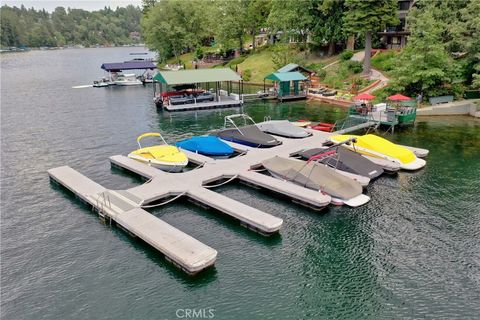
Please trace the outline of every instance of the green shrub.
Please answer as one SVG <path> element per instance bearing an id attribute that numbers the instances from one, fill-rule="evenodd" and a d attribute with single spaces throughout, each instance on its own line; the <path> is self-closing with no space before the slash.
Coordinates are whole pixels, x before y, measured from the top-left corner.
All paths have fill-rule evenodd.
<path id="1" fill-rule="evenodd" d="M 203 58 L 204 54 L 204 52 L 202 48 L 203 47 L 197 47 L 195 50 L 194 54 L 195 58 L 199 60 Z"/>
<path id="2" fill-rule="evenodd" d="M 378 69 L 384 71 L 392 71 L 395 66 L 397 62 L 398 54 L 398 52 L 392 51 L 388 51 L 377 54 L 372 60 L 372 66 L 376 69 Z"/>
<path id="3" fill-rule="evenodd" d="M 316 75 L 321 79 L 324 79 L 325 78 L 327 74 L 326 70 L 322 69 L 320 69 L 316 71 Z"/>
<path id="4" fill-rule="evenodd" d="M 340 59 L 344 61 L 350 60 L 353 56 L 353 51 L 349 50 L 347 50 L 343 51 L 340 55 Z"/>
<path id="5" fill-rule="evenodd" d="M 355 74 L 362 72 L 363 68 L 362 63 L 361 63 L 357 61 L 348 61 L 347 64 L 347 68 Z"/>
<path id="6" fill-rule="evenodd" d="M 242 72 L 242 77 L 243 81 L 247 81 L 247 82 L 251 79 L 252 73 L 253 72 L 249 69 L 247 69 Z"/>

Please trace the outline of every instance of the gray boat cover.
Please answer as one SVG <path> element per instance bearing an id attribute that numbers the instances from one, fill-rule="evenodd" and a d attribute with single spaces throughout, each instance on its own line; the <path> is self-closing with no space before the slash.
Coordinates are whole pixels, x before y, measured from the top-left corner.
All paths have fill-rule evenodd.
<path id="1" fill-rule="evenodd" d="M 306 162 L 276 156 L 262 162 L 262 164 L 272 175 L 295 183 L 308 188 L 322 191 L 332 196 L 343 200 L 347 200 L 353 198 L 362 194 L 362 186 L 356 181 L 338 173 L 332 169 L 321 164 L 313 162 L 306 163 Z"/>
<path id="2" fill-rule="evenodd" d="M 342 147 L 339 147 L 335 149 L 329 149 L 337 151 L 337 157 L 328 157 L 317 160 L 322 163 L 343 171 L 374 179 L 381 175 L 384 171 L 382 167 L 376 164 L 359 154 Z M 313 156 L 324 153 L 327 148 L 316 148 L 305 150 L 299 153 L 302 159 L 308 160 Z"/>
<path id="3" fill-rule="evenodd" d="M 240 129 L 232 128 L 220 130 L 211 134 L 217 136 L 222 139 L 250 146 L 261 148 L 267 148 L 276 146 L 281 144 L 281 141 L 277 140 L 272 136 L 263 132 L 255 125 L 248 125 L 237 128 Z"/>
<path id="4" fill-rule="evenodd" d="M 280 136 L 291 138 L 304 138 L 310 136 L 311 134 L 302 128 L 294 125 L 287 120 L 270 120 L 272 121 L 267 121 L 259 123 L 257 125 L 261 131 Z"/>

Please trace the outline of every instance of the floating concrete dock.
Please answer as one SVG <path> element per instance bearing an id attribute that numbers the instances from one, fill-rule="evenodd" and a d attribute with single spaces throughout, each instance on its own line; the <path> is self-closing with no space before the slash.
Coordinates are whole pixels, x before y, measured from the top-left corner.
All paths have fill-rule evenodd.
<path id="1" fill-rule="evenodd" d="M 102 218 L 112 221 L 131 234 L 141 239 L 162 253 L 166 258 L 189 274 L 195 274 L 213 265 L 216 259 L 217 251 L 168 224 L 144 210 L 135 202 L 138 198 L 126 196 L 122 191 L 116 192 L 112 190 L 108 190 L 67 166 L 47 170 L 52 179 L 72 192 L 84 202 L 96 208 Z"/>
<path id="2" fill-rule="evenodd" d="M 330 196 L 289 182 L 256 172 L 263 161 L 275 155 L 286 157 L 303 150 L 322 146 L 329 136 L 336 133 L 308 130 L 312 135 L 302 139 L 276 138 L 283 143 L 273 148 L 255 148 L 228 142 L 240 155 L 227 159 L 215 159 L 184 150 L 191 162 L 198 166 L 194 169 L 179 173 L 168 173 L 121 155 L 110 156 L 111 164 L 134 173 L 149 180 L 145 183 L 126 190 L 109 190 L 94 182 L 69 167 L 59 167 L 48 171 L 51 178 L 71 191 L 85 202 L 97 209 L 101 217 L 118 225 L 130 233 L 140 238 L 166 256 L 166 258 L 190 274 L 194 274 L 214 264 L 217 254 L 215 250 L 150 214 L 145 209 L 162 205 L 181 197 L 186 197 L 197 203 L 217 210 L 240 222 L 243 226 L 265 235 L 277 234 L 283 225 L 283 220 L 273 214 L 262 211 L 218 193 L 211 189 L 236 179 L 283 195 L 302 205 L 318 210 L 328 205 L 331 200 Z M 418 148 L 418 152 L 425 152 Z"/>
<path id="3" fill-rule="evenodd" d="M 258 149 L 227 142 L 240 153 L 237 157 L 226 159 L 214 159 L 184 150 L 190 161 L 199 167 L 180 173 L 168 173 L 121 155 L 109 157 L 111 164 L 134 173 L 148 180 L 146 183 L 126 190 L 109 190 L 96 183 L 69 167 L 54 168 L 48 171 L 51 178 L 71 191 L 84 201 L 95 208 L 102 219 L 114 222 L 129 233 L 141 239 L 162 253 L 169 260 L 189 274 L 194 274 L 214 264 L 218 252 L 150 214 L 143 209 L 162 205 L 182 196 L 187 197 L 203 206 L 211 207 L 239 221 L 242 225 L 263 235 L 278 233 L 284 221 L 280 218 L 252 207 L 211 190 L 211 188 L 236 179 L 270 190 L 288 197 L 295 202 L 314 209 L 321 209 L 330 203 L 330 196 L 256 172 L 251 169 L 274 154 L 287 157 L 294 151 L 321 145 L 331 133 L 320 132 L 312 130 L 312 136 L 304 139 L 295 139 L 279 138 L 284 143 L 272 149 Z"/>

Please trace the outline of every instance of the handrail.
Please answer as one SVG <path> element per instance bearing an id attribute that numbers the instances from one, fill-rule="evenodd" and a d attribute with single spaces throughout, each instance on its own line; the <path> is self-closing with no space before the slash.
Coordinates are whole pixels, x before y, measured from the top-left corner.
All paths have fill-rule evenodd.
<path id="1" fill-rule="evenodd" d="M 141 135 L 137 138 L 137 143 L 139 147 L 139 148 L 143 148 L 142 147 L 140 143 L 141 140 L 147 137 L 160 137 L 160 138 L 164 143 L 164 144 L 168 145 L 166 141 L 164 139 L 160 133 L 156 132 L 149 132 Z"/>
<path id="2" fill-rule="evenodd" d="M 242 118 L 244 119 L 244 123 L 246 126 L 246 121 L 249 120 L 255 125 L 256 125 L 255 121 L 249 116 L 245 114 L 233 114 L 235 115 L 226 116 L 224 119 L 224 128 L 227 128 L 227 121 L 231 123 L 242 135 L 244 135 L 243 133 L 233 120 L 235 118 Z"/>

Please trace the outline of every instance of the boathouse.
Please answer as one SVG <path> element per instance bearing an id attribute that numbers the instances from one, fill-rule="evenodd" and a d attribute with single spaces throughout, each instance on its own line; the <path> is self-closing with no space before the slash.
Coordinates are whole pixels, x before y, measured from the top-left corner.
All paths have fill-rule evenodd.
<path id="1" fill-rule="evenodd" d="M 150 77 L 144 74 L 149 70 L 154 70 L 158 67 L 151 61 L 143 60 L 132 60 L 130 61 L 110 63 L 103 63 L 100 68 L 104 70 L 109 73 L 109 80 L 112 81 L 113 77 L 112 75 L 126 70 L 145 70 L 141 77 L 143 82 Z"/>
<path id="2" fill-rule="evenodd" d="M 281 102 L 288 100 L 295 100 L 306 99 L 305 83 L 307 79 L 303 74 L 297 71 L 293 71 L 289 72 L 275 72 L 265 77 L 264 82 L 265 84 L 265 80 L 269 80 L 275 82 L 275 94 L 278 100 Z"/>
<path id="3" fill-rule="evenodd" d="M 163 108 L 169 111 L 182 111 L 203 109 L 233 107 L 237 107 L 243 105 L 243 82 L 241 77 L 231 69 L 226 68 L 220 69 L 202 69 L 171 71 L 161 71 L 156 74 L 154 78 L 154 97 L 157 107 Z M 235 86 L 237 90 L 234 90 Z"/>

